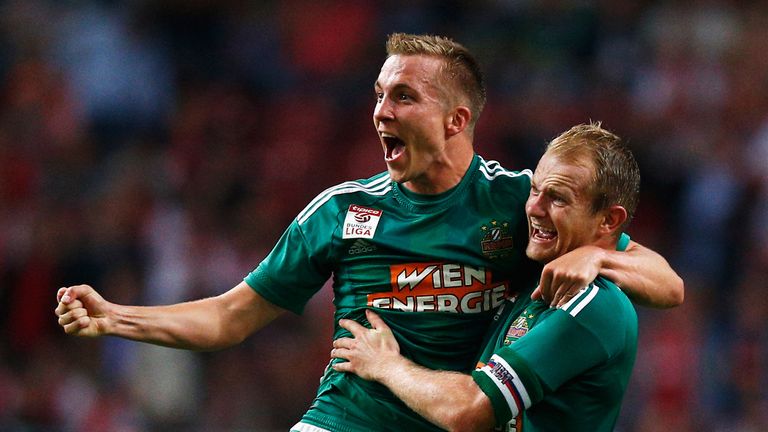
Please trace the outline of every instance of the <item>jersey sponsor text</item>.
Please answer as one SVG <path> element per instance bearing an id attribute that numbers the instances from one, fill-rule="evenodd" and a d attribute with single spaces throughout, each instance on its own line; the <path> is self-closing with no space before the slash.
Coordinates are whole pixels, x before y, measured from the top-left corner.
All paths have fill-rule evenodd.
<path id="1" fill-rule="evenodd" d="M 506 283 L 492 283 L 491 272 L 482 267 L 474 267 L 452 263 L 409 263 L 390 266 L 392 292 L 368 294 L 368 305 L 373 307 L 414 312 L 434 312 L 477 313 L 496 309 L 504 300 L 507 289 Z"/>

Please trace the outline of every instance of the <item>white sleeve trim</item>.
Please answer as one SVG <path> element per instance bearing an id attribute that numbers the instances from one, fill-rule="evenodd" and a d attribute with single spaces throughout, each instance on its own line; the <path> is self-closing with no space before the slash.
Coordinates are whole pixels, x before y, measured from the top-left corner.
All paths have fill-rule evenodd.
<path id="1" fill-rule="evenodd" d="M 560 308 L 568 312 L 571 316 L 575 317 L 594 299 L 600 289 L 596 285 L 592 284 L 582 289 L 569 301 Z"/>
<path id="2" fill-rule="evenodd" d="M 331 432 L 331 431 L 312 425 L 303 422 L 299 422 L 290 429 L 291 432 Z"/>

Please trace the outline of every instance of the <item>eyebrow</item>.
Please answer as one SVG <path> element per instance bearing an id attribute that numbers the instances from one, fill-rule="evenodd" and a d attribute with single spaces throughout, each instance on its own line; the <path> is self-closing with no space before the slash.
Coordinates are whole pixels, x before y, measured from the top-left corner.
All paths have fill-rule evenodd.
<path id="1" fill-rule="evenodd" d="M 577 194 L 574 188 L 570 187 L 566 184 L 559 185 L 555 185 L 549 184 L 542 187 L 536 183 L 532 177 L 531 182 L 531 188 L 535 188 L 541 192 L 551 194 L 576 196 Z"/>
<path id="2" fill-rule="evenodd" d="M 409 90 L 413 90 L 415 89 L 411 86 L 405 83 L 399 83 L 395 84 L 392 90 L 400 90 L 405 89 Z M 377 79 L 374 83 L 374 88 L 380 88 L 382 87 L 378 80 Z"/>

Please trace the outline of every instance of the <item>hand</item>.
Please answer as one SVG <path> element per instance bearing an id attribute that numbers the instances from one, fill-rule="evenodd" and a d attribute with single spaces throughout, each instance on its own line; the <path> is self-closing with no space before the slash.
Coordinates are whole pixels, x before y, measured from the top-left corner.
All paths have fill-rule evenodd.
<path id="1" fill-rule="evenodd" d="M 89 285 L 78 285 L 59 289 L 57 293 L 57 305 L 55 312 L 58 317 L 58 322 L 63 328 L 67 334 L 89 337 L 101 336 L 107 333 L 107 314 L 110 304 Z"/>
<path id="2" fill-rule="evenodd" d="M 398 358 L 402 358 L 399 354 L 399 346 L 390 329 L 378 315 L 370 310 L 366 310 L 366 317 L 373 328 L 369 329 L 352 320 L 343 319 L 339 321 L 339 325 L 351 332 L 354 338 L 345 337 L 337 339 L 333 342 L 334 348 L 331 352 L 331 357 L 345 359 L 348 361 L 332 365 L 334 369 L 341 372 L 352 372 L 367 380 L 377 380 L 377 376 L 383 373 L 387 365 Z"/>
<path id="3" fill-rule="evenodd" d="M 555 259 L 544 266 L 542 272 L 539 286 L 535 289 L 531 296 L 533 300 L 541 299 L 549 302 L 551 307 L 560 307 L 572 299 L 579 291 L 593 282 L 601 270 L 602 256 L 604 249 L 594 246 L 581 246 Z"/>

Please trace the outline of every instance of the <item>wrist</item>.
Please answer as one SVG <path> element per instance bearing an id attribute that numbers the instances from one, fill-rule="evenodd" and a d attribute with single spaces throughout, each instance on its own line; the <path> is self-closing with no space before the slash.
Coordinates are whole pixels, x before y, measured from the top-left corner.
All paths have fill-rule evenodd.
<path id="1" fill-rule="evenodd" d="M 121 336 L 119 329 L 119 323 L 124 312 L 119 305 L 107 302 L 106 301 L 102 308 L 103 312 L 100 317 L 100 334 L 106 336 Z"/>
<path id="2" fill-rule="evenodd" d="M 390 377 L 402 376 L 412 363 L 412 362 L 398 353 L 388 353 L 379 357 L 379 367 L 374 368 L 373 379 L 381 383 L 385 383 Z"/>
<path id="3" fill-rule="evenodd" d="M 595 256 L 598 264 L 601 271 L 607 269 L 611 268 L 611 251 L 607 249 L 600 247 L 596 246 L 592 246 L 595 251 Z"/>

